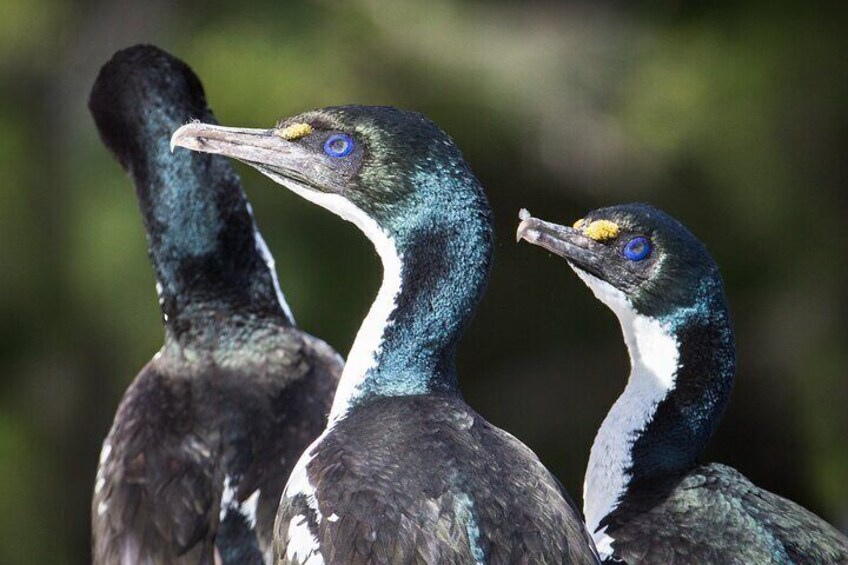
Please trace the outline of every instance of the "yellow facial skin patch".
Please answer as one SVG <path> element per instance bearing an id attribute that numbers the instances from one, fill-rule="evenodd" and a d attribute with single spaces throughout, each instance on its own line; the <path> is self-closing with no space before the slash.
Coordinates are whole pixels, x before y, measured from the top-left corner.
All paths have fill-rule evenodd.
<path id="1" fill-rule="evenodd" d="M 585 227 L 585 232 L 586 236 L 596 241 L 600 242 L 612 239 L 618 236 L 620 229 L 618 225 L 613 222 L 606 220 L 595 220 Z"/>
<path id="2" fill-rule="evenodd" d="M 309 135 L 313 132 L 312 126 L 306 123 L 296 123 L 288 126 L 275 132 L 277 136 L 289 141 L 293 141 Z"/>
<path id="3" fill-rule="evenodd" d="M 583 226 L 584 222 L 584 219 L 582 218 L 574 222 L 573 226 L 573 229 L 579 229 Z"/>

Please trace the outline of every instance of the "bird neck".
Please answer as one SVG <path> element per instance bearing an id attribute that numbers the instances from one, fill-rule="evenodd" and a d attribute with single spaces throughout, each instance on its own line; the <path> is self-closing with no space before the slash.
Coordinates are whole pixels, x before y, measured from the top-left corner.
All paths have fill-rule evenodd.
<path id="1" fill-rule="evenodd" d="M 720 278 L 704 279 L 694 304 L 652 316 L 637 314 L 624 295 L 607 284 L 605 288 L 589 275 L 582 274 L 594 293 L 611 307 L 619 318 L 631 361 L 631 370 L 627 385 L 604 420 L 593 444 L 584 485 L 584 507 L 587 523 L 599 546 L 604 544 L 604 530 L 615 510 L 646 483 L 678 475 L 694 466 L 712 434 L 727 404 L 735 372 L 735 346 Z"/>
<path id="2" fill-rule="evenodd" d="M 473 316 L 488 279 L 492 249 L 492 230 L 488 204 L 481 190 L 459 191 L 435 204 L 420 207 L 418 212 L 406 215 L 392 230 L 384 229 L 364 214 L 355 221 L 373 243 L 382 261 L 384 272 L 382 284 L 374 302 L 358 333 L 347 360 L 330 416 L 331 422 L 342 418 L 355 406 L 373 398 L 437 393 L 459 394 L 455 368 L 455 355 L 457 344 Z"/>
<path id="3" fill-rule="evenodd" d="M 294 323 L 279 286 L 273 259 L 255 224 L 251 209 L 241 189 L 239 179 L 225 158 L 195 153 L 178 148 L 172 155 L 168 143 L 170 131 L 180 124 L 153 120 L 149 123 L 152 130 L 128 166 L 135 182 L 137 195 L 147 234 L 149 252 L 155 271 L 160 303 L 168 337 L 182 341 L 191 339 L 198 329 L 218 324 L 239 323 L 234 316 L 269 318 L 286 325 Z"/>

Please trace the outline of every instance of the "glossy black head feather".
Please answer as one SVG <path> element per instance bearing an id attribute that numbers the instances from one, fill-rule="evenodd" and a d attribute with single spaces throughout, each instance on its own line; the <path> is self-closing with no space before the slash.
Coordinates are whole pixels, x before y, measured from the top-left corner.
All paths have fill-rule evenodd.
<path id="1" fill-rule="evenodd" d="M 617 235 L 601 242 L 606 248 L 606 261 L 599 269 L 589 273 L 604 280 L 625 293 L 639 313 L 653 317 L 667 316 L 680 308 L 690 307 L 704 298 L 704 292 L 723 295 L 723 286 L 717 266 L 701 241 L 676 219 L 655 207 L 645 204 L 624 204 L 598 209 L 591 212 L 582 219 L 581 225 L 583 229 L 598 221 L 609 221 L 619 228 Z M 645 238 L 650 246 L 650 253 L 643 259 L 636 261 L 626 258 L 625 247 L 636 238 Z"/>
<path id="2" fill-rule="evenodd" d="M 92 89 L 89 99 L 89 107 L 104 143 L 111 149 L 124 167 L 130 169 L 146 161 L 156 147 L 155 138 L 169 139 L 174 124 L 181 125 L 193 119 L 214 119 L 206 101 L 204 90 L 198 78 L 185 63 L 154 46 L 138 45 L 117 52 L 110 61 L 103 66 Z"/>
<path id="3" fill-rule="evenodd" d="M 206 102 L 200 81 L 187 65 L 156 47 L 136 46 L 118 52 L 102 69 L 92 89 L 89 106 L 102 139 L 133 179 L 148 236 L 149 250 L 159 284 L 163 311 L 170 326 L 182 333 L 193 325 L 193 319 L 214 311 L 241 312 L 266 316 L 287 317 L 277 295 L 274 269 L 269 265 L 239 180 L 227 158 L 176 149 L 172 154 L 169 141 L 174 129 L 192 120 L 216 121 Z"/>

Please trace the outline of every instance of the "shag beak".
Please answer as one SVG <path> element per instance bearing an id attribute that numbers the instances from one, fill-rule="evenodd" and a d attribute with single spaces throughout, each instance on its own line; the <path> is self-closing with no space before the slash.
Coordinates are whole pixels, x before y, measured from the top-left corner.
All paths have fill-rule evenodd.
<path id="1" fill-rule="evenodd" d="M 531 216 L 525 208 L 519 212 L 520 223 L 517 230 L 516 241 L 524 240 L 531 244 L 539 246 L 566 259 L 575 266 L 594 274 L 602 272 L 605 259 L 606 246 L 584 235 L 576 229 L 544 221 Z"/>
<path id="2" fill-rule="evenodd" d="M 173 133 L 170 141 L 171 151 L 176 147 L 181 147 L 195 151 L 220 155 L 236 159 L 250 165 L 271 176 L 279 176 L 309 185 L 315 184 L 309 179 L 315 179 L 318 174 L 314 157 L 309 151 L 300 145 L 280 136 L 277 129 L 261 129 L 226 127 L 217 125 L 194 122 L 183 126 Z"/>

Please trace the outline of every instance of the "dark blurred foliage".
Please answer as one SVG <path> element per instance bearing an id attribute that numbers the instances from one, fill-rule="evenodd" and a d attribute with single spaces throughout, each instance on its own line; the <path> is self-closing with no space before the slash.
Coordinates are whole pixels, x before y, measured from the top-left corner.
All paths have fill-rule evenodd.
<path id="1" fill-rule="evenodd" d="M 739 342 L 739 373 L 732 404 L 706 457 L 734 465 L 763 486 L 795 499 L 845 529 L 848 524 L 848 269 L 845 262 L 848 165 L 848 67 L 845 14 L 811 4 L 646 2 L 463 2 L 443 0 L 330 2 L 107 0 L 75 4 L 58 0 L 4 0 L 0 5 L 0 454 L 0 563 L 87 563 L 89 506 L 98 449 L 127 383 L 160 346 L 162 333 L 146 244 L 131 185 L 100 143 L 85 103 L 96 72 L 115 50 L 139 42 L 153 42 L 185 59 L 200 74 L 217 117 L 228 125 L 270 126 L 278 118 L 316 106 L 346 103 L 392 104 L 426 112 L 455 137 L 488 191 L 497 216 L 498 244 L 491 286 L 459 355 L 462 386 L 473 407 L 535 448 L 578 500 L 592 435 L 625 382 L 628 360 L 613 315 L 596 302 L 561 260 L 512 239 L 520 206 L 546 218 L 570 223 L 592 207 L 627 201 L 649 201 L 677 216 L 707 243 L 724 272 Z M 261 226 L 275 254 L 283 287 L 301 325 L 346 352 L 380 282 L 380 267 L 368 242 L 353 228 L 241 166 Z"/>

